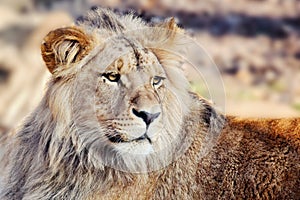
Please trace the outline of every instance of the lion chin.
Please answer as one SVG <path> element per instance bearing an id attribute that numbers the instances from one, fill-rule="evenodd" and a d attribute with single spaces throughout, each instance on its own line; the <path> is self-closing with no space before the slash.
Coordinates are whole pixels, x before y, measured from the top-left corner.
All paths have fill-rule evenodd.
<path id="1" fill-rule="evenodd" d="M 300 119 L 243 119 L 223 115 L 202 97 L 189 91 L 189 84 L 181 68 L 184 59 L 176 53 L 185 51 L 186 41 L 182 31 L 175 23 L 173 18 L 158 24 L 148 24 L 135 16 L 117 14 L 105 9 L 95 9 L 72 26 L 51 31 L 45 38 L 41 46 L 42 57 L 52 76 L 44 97 L 34 112 L 27 118 L 22 127 L 15 135 L 0 143 L 5 150 L 1 160 L 0 200 L 63 199 L 230 199 L 300 199 Z"/>

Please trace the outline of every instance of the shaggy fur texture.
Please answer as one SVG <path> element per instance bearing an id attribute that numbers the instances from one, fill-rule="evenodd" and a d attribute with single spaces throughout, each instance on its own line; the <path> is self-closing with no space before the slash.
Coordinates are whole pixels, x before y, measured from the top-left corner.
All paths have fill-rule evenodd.
<path id="1" fill-rule="evenodd" d="M 27 120 L 22 128 L 6 145 L 7 151 L 1 163 L 3 171 L 0 188 L 0 199 L 14 200 L 25 199 L 180 199 L 300 199 L 300 119 L 272 120 L 244 120 L 233 117 L 226 117 L 219 113 L 203 99 L 188 91 L 188 83 L 180 69 L 181 60 L 178 56 L 185 43 L 180 30 L 171 19 L 162 24 L 148 25 L 131 15 L 119 16 L 105 9 L 99 9 L 91 12 L 75 26 L 56 30 L 48 34 L 42 46 L 42 55 L 48 68 L 53 75 L 49 83 L 47 92 L 39 106 Z M 146 118 L 150 113 L 153 118 Z"/>

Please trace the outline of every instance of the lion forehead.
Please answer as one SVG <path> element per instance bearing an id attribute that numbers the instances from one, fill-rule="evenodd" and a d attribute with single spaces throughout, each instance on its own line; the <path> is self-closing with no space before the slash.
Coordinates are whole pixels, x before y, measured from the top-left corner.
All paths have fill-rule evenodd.
<path id="1" fill-rule="evenodd" d="M 116 71 L 122 74 L 126 74 L 131 72 L 133 70 L 144 70 L 156 68 L 161 65 L 158 59 L 153 52 L 145 48 L 132 48 L 132 50 L 128 52 L 127 52 L 116 59 L 115 60 L 107 69 L 108 70 Z"/>

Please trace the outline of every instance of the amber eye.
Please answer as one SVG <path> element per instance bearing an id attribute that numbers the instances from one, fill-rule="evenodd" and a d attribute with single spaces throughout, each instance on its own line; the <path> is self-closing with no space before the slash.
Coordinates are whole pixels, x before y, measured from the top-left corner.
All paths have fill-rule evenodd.
<path id="1" fill-rule="evenodd" d="M 107 79 L 112 82 L 118 82 L 120 79 L 120 74 L 112 72 L 108 73 L 105 73 L 101 75 L 103 76 Z"/>
<path id="2" fill-rule="evenodd" d="M 152 83 L 153 87 L 158 88 L 162 83 L 165 78 L 163 77 L 158 76 L 154 76 L 152 80 Z"/>

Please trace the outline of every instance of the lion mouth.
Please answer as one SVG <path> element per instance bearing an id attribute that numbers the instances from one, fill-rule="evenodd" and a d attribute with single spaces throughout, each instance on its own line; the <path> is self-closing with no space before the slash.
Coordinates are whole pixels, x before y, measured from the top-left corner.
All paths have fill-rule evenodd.
<path id="1" fill-rule="evenodd" d="M 119 134 L 111 135 L 107 135 L 108 139 L 113 143 L 128 143 L 133 142 L 148 141 L 151 145 L 152 143 L 152 141 L 147 134 L 147 132 L 145 133 L 141 136 L 137 138 L 129 140 L 125 138 L 121 135 Z"/>
<path id="2" fill-rule="evenodd" d="M 141 136 L 131 141 L 137 141 L 148 140 L 149 143 L 152 144 L 152 142 L 148 135 L 147 136 L 147 132 L 145 133 Z"/>

